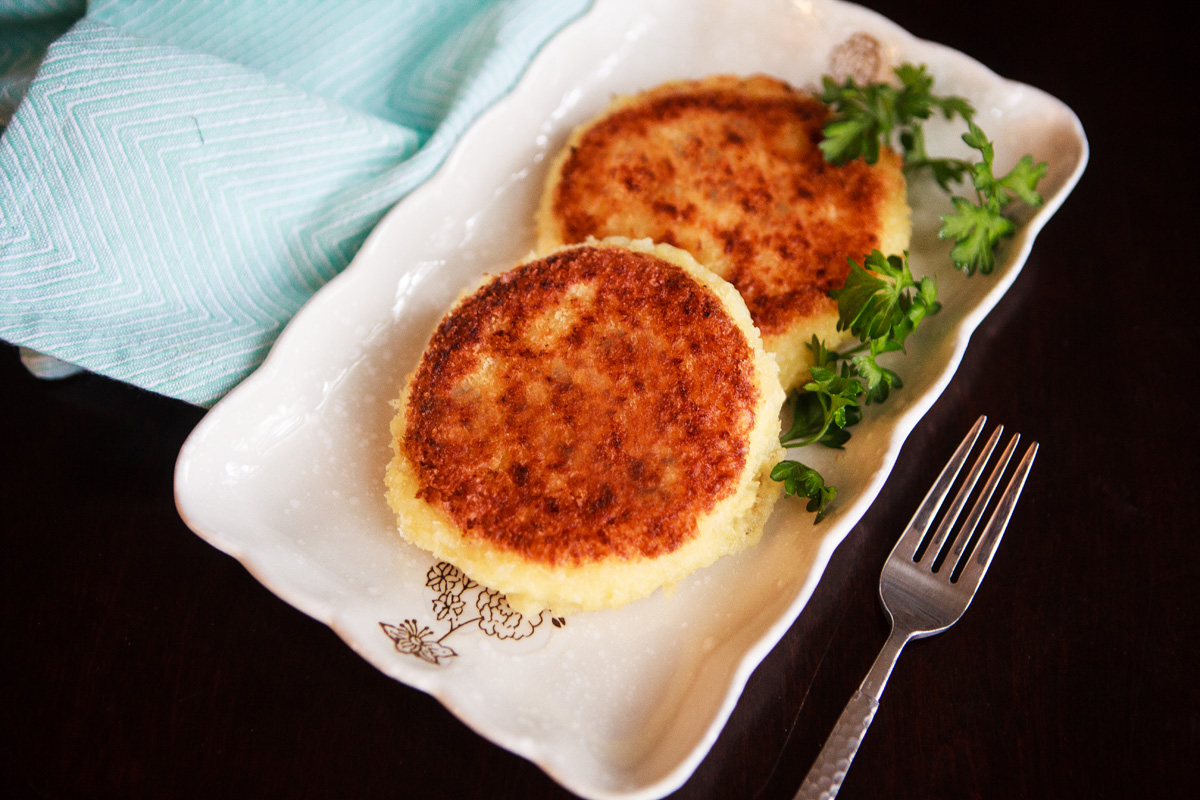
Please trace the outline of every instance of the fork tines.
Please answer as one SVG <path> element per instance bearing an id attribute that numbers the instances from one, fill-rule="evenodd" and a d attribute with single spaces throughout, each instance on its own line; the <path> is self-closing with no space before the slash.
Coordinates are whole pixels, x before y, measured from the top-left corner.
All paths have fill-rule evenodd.
<path id="1" fill-rule="evenodd" d="M 1004 428 L 998 425 L 986 442 L 932 536 L 928 535 L 932 523 L 965 463 L 986 423 L 986 416 L 980 416 L 932 487 L 903 534 L 897 548 L 906 548 L 913 561 L 928 566 L 932 572 L 939 572 L 948 561 L 951 569 L 950 581 L 977 584 L 986 572 L 1020 495 L 1038 449 L 1036 441 L 1029 447 L 1017 466 L 982 533 L 976 537 L 976 529 L 1016 449 L 1021 435 L 1014 434 L 999 457 L 961 528 L 951 535 L 955 525 L 994 452 Z"/>

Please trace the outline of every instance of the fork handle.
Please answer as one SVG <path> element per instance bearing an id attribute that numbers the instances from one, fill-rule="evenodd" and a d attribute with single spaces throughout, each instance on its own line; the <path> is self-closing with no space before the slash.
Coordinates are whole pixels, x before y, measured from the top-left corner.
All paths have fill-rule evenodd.
<path id="1" fill-rule="evenodd" d="M 799 800 L 832 800 L 837 794 L 879 705 L 879 699 L 903 647 L 911 637 L 911 633 L 894 628 L 865 678 L 846 706 L 794 799 Z"/>
<path id="2" fill-rule="evenodd" d="M 879 706 L 879 700 L 860 690 L 856 691 L 845 708 L 799 791 L 795 796 L 795 800 L 832 800 L 837 794 L 863 738 Z"/>

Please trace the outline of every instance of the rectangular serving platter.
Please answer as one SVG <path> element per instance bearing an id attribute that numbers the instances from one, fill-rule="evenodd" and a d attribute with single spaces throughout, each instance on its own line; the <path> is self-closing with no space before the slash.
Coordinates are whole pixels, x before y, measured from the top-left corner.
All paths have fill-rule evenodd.
<path id="1" fill-rule="evenodd" d="M 278 597 L 329 626 L 362 657 L 397 680 L 432 695 L 480 735 L 530 760 L 571 791 L 588 798 L 658 798 L 680 787 L 711 748 L 751 673 L 803 610 L 832 553 L 877 496 L 906 438 L 950 381 L 976 326 L 1016 279 L 1039 231 L 1079 179 L 1088 158 L 1087 142 L 1077 117 L 1064 104 L 1033 87 L 1005 80 L 961 53 L 917 39 L 872 11 L 835 1 L 602 0 L 544 47 L 513 91 L 475 122 L 437 174 L 388 213 L 346 271 L 321 290 L 291 322 L 260 369 L 212 409 L 185 444 L 176 469 L 176 497 L 183 519 L 203 538 L 235 558 Z M 997 148 L 998 168 L 1006 169 L 1026 152 L 1049 164 L 1040 209 L 1024 211 L 993 275 L 968 278 L 953 269 L 935 229 L 949 202 L 937 187 L 918 180 L 909 187 L 915 230 L 910 259 L 915 274 L 936 276 L 944 311 L 923 323 L 904 356 L 905 387 L 883 406 L 871 407 L 847 450 L 804 453 L 841 491 L 835 511 L 818 526 L 798 501 L 780 503 L 759 546 L 696 573 L 676 588 L 614 611 L 533 620 L 512 616 L 498 597 L 401 540 L 383 497 L 382 475 L 391 454 L 388 427 L 394 401 L 436 324 L 459 293 L 484 275 L 509 268 L 534 248 L 533 218 L 548 162 L 573 128 L 599 112 L 613 95 L 637 91 L 667 80 L 721 73 L 769 73 L 800 87 L 815 87 L 853 36 L 875 40 L 881 74 L 900 62 L 924 63 L 936 79 L 937 93 L 967 96 Z M 969 157 L 957 126 L 934 122 L 928 127 L 930 151 Z"/>

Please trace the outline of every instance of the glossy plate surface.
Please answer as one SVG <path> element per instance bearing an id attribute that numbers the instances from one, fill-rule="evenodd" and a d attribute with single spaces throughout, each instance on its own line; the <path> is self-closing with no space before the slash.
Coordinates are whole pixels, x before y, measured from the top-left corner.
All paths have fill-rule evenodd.
<path id="1" fill-rule="evenodd" d="M 824 0 L 603 0 L 544 48 L 514 91 L 477 121 L 439 172 L 384 218 L 348 269 L 297 314 L 262 367 L 211 411 L 187 442 L 179 458 L 175 485 L 180 513 L 197 534 L 241 561 L 271 592 L 332 628 L 370 663 L 401 682 L 430 693 L 479 734 L 533 761 L 566 787 L 585 797 L 659 797 L 682 785 L 711 747 L 751 672 L 802 611 L 832 552 L 878 494 L 906 437 L 950 381 L 975 327 L 1016 278 L 1036 235 L 1079 178 L 1087 159 L 1087 143 L 1076 116 L 1060 102 L 1032 87 L 1006 81 L 964 55 L 914 38 L 871 11 Z M 909 340 L 904 389 L 881 407 L 872 407 L 845 452 L 804 453 L 840 490 L 837 510 L 818 527 L 798 502 L 780 502 L 760 546 L 692 575 L 669 597 L 657 594 L 618 611 L 531 620 L 512 615 L 500 598 L 400 540 L 383 498 L 382 475 L 390 456 L 388 425 L 394 400 L 439 319 L 459 292 L 485 273 L 506 270 L 533 249 L 533 218 L 547 162 L 572 128 L 600 111 L 613 94 L 633 92 L 670 79 L 719 73 L 769 72 L 799 86 L 815 86 L 832 65 L 885 71 L 904 60 L 928 64 L 938 93 L 964 95 L 976 105 L 980 124 L 997 144 L 998 168 L 1006 169 L 1025 151 L 1051 165 L 1041 187 L 1046 205 L 1019 218 L 1020 232 L 1005 244 L 996 273 L 968 278 L 953 270 L 934 231 L 949 203 L 936 187 L 921 182 L 909 187 L 914 213 L 913 272 L 937 276 L 944 309 Z M 969 156 L 956 126 L 929 125 L 930 152 Z M 877 42 L 874 60 L 861 34 Z"/>

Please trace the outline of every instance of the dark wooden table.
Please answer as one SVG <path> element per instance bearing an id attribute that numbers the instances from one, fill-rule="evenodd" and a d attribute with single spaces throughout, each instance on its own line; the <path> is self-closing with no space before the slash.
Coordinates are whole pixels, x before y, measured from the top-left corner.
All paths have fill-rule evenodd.
<path id="1" fill-rule="evenodd" d="M 1039 239 L 1023 275 L 974 337 L 963 366 L 939 402 L 914 432 L 878 501 L 839 548 L 804 614 L 754 674 L 720 739 L 677 798 L 790 798 L 887 634 L 875 593 L 882 562 L 937 465 L 976 414 L 987 413 L 1043 443 L 1038 463 L 993 568 L 969 613 L 950 633 L 908 647 L 842 793 L 843 798 L 1183 797 L 1200 785 L 1200 694 L 1197 683 L 1200 564 L 1195 354 L 1188 343 L 1198 324 L 1191 284 L 1197 252 L 1195 42 L 1181 18 L 1127 3 L 1082 5 L 1010 0 L 981 22 L 980 4 L 873 2 L 909 30 L 971 54 L 1001 74 L 1043 87 L 1076 109 L 1091 139 L 1092 161 L 1081 183 Z M 172 472 L 177 450 L 203 411 L 93 376 L 41 383 L 25 374 L 12 347 L 0 348 L 3 529 L 0 790 L 2 797 L 565 797 L 565 792 L 533 766 L 479 738 L 427 696 L 382 676 L 322 626 L 277 599 L 236 563 L 189 532 L 173 508 Z"/>

